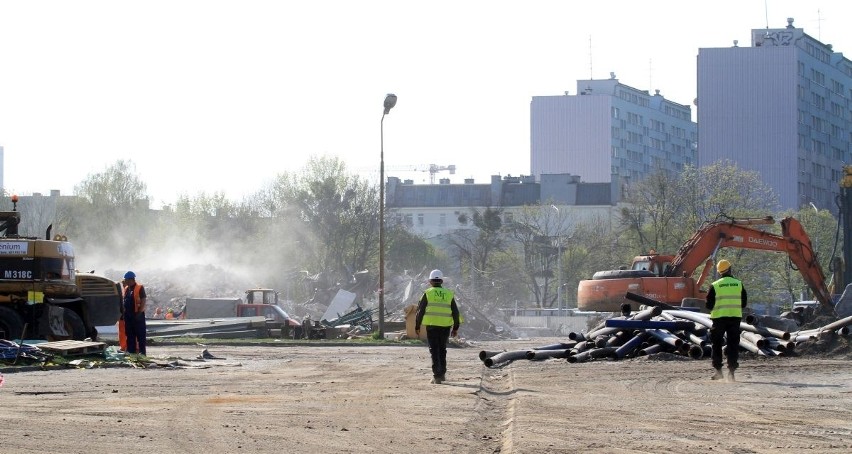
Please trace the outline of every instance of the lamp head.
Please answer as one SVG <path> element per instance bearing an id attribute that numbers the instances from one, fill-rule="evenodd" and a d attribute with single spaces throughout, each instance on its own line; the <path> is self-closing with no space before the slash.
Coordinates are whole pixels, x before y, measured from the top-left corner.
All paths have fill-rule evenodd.
<path id="1" fill-rule="evenodd" d="M 397 96 L 394 94 L 387 94 L 385 99 L 384 102 L 384 114 L 388 114 L 390 110 L 394 107 L 397 101 Z"/>

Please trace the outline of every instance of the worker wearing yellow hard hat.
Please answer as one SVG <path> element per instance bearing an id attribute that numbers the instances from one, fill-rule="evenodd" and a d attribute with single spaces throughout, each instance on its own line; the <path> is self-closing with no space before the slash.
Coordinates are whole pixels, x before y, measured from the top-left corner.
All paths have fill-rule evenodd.
<path id="1" fill-rule="evenodd" d="M 706 306 L 710 313 L 712 324 L 710 334 L 712 345 L 712 364 L 716 373 L 710 378 L 717 380 L 722 378 L 723 353 L 722 349 L 724 344 L 729 372 L 728 381 L 735 381 L 735 371 L 738 367 L 740 328 L 742 317 L 742 310 L 747 304 L 747 293 L 742 282 L 731 275 L 732 264 L 727 260 L 723 259 L 717 262 L 716 271 L 722 276 L 712 283 L 706 298 Z"/>

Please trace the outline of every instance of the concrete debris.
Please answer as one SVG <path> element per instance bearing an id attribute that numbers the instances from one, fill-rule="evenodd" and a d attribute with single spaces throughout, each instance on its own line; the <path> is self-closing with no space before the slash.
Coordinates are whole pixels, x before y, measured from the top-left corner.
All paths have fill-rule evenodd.
<path id="1" fill-rule="evenodd" d="M 308 319 L 321 322 L 321 327 L 350 321 L 355 335 L 376 329 L 378 320 L 377 275 L 362 270 L 349 276 L 337 276 L 333 273 L 300 271 L 282 274 L 281 281 L 273 284 L 280 285 L 281 299 L 278 305 L 296 320 Z M 164 270 L 134 270 L 142 276 L 148 295 L 148 319 L 153 321 L 156 309 L 165 314 L 171 308 L 176 314 L 184 311 L 188 298 L 196 297 L 211 298 L 242 298 L 246 289 L 256 287 L 258 283 L 252 282 L 236 273 L 211 265 L 190 265 L 178 269 Z M 469 294 L 451 279 L 447 278 L 444 285 L 454 291 L 465 319 L 459 334 L 467 339 L 484 340 L 501 340 L 521 337 L 518 331 L 509 325 L 508 317 L 475 294 Z M 428 285 L 428 269 L 420 272 L 387 273 L 384 292 L 384 322 L 401 326 L 405 323 L 405 307 L 416 305 Z M 343 309 L 334 308 L 332 304 L 339 295 L 348 295 L 352 305 Z M 372 324 L 360 316 L 350 314 L 352 308 L 367 312 Z M 106 275 L 119 279 L 124 270 L 107 270 Z M 293 295 L 311 295 L 305 300 L 294 299 Z M 247 337 L 256 337 L 246 330 Z M 355 320 L 346 320 L 349 314 Z"/>

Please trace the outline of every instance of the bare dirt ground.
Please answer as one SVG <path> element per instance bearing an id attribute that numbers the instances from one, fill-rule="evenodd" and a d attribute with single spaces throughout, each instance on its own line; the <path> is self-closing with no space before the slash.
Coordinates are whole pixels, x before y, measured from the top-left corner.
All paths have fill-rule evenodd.
<path id="1" fill-rule="evenodd" d="M 127 452 L 176 453 L 300 452 L 311 453 L 421 453 L 444 452 L 497 453 L 554 453 L 583 452 L 616 453 L 777 453 L 782 452 L 852 453 L 852 359 L 813 357 L 743 359 L 736 383 L 710 381 L 710 360 L 640 359 L 569 364 L 563 359 L 536 361 L 519 360 L 500 368 L 486 368 L 478 356 L 480 350 L 515 350 L 550 344 L 559 340 L 541 338 L 522 341 L 495 341 L 449 350 L 448 383 L 431 386 L 428 349 L 420 346 L 209 346 L 209 352 L 222 359 L 196 360 L 202 349 L 196 346 L 152 346 L 147 353 L 159 362 L 179 361 L 189 367 L 75 369 L 5 373 L 5 384 L 0 390 L 0 453 L 104 453 Z"/>

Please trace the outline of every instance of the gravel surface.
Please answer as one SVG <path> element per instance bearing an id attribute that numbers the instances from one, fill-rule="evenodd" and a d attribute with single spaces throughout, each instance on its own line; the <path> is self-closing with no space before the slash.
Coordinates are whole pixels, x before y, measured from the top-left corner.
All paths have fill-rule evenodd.
<path id="1" fill-rule="evenodd" d="M 563 453 L 574 452 L 629 453 L 777 453 L 781 452 L 852 453 L 852 363 L 848 357 L 744 358 L 735 383 L 711 381 L 710 360 L 670 361 L 663 357 L 570 364 L 563 359 L 518 360 L 501 367 L 486 368 L 478 355 L 480 351 L 521 350 L 560 341 L 543 339 L 480 342 L 471 347 L 450 349 L 447 383 L 431 386 L 428 349 L 421 346 L 208 346 L 209 353 L 219 359 L 200 360 L 201 346 L 149 346 L 148 353 L 157 363 L 147 368 L 117 367 L 6 372 L 0 392 L 0 423 L 3 427 L 2 453 L 105 453 L 128 452 L 175 453 L 201 452 L 410 453 L 455 452 L 484 453 Z"/>

